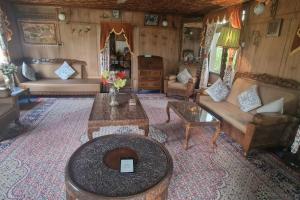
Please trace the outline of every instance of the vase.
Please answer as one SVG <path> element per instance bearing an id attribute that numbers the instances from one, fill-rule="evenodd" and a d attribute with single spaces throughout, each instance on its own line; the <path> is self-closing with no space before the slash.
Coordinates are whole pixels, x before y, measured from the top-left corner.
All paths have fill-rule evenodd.
<path id="1" fill-rule="evenodd" d="M 117 96 L 118 92 L 116 88 L 114 87 L 110 87 L 109 91 L 110 101 L 109 105 L 112 106 L 118 106 L 119 104 L 117 100 Z"/>
<path id="2" fill-rule="evenodd" d="M 13 91 L 15 86 L 14 79 L 14 78 L 12 74 L 3 76 L 4 78 L 4 80 L 6 87 L 12 91 Z"/>

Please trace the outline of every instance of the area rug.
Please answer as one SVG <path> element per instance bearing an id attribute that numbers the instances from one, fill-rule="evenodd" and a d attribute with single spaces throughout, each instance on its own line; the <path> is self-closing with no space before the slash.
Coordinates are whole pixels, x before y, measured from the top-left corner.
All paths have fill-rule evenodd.
<path id="1" fill-rule="evenodd" d="M 255 151 L 249 159 L 245 159 L 240 147 L 224 134 L 218 139 L 218 146 L 215 150 L 210 147 L 209 142 L 214 131 L 212 127 L 196 128 L 192 130 L 189 150 L 183 149 L 184 131 L 180 119 L 173 113 L 171 113 L 171 123 L 165 124 L 167 117 L 165 109 L 169 99 L 160 94 L 143 94 L 139 96 L 149 118 L 151 126 L 167 134 L 168 138 L 165 145 L 172 155 L 174 163 L 174 171 L 169 190 L 169 200 L 230 199 L 300 199 L 300 178 L 299 174 L 291 170 L 269 152 Z M 21 113 L 21 122 L 24 126 L 21 133 L 15 138 L 0 142 L 0 199 L 49 199 L 58 200 L 65 199 L 64 176 L 64 168 L 70 156 L 82 143 L 82 136 L 87 130 L 87 123 L 93 100 L 92 98 L 40 98 L 33 108 Z"/>

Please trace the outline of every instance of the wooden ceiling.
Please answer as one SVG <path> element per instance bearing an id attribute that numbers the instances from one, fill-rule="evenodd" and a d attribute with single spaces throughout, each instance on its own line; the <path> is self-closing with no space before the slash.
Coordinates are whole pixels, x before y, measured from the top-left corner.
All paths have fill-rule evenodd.
<path id="1" fill-rule="evenodd" d="M 237 4 L 247 1 L 248 0 L 8 0 L 14 3 L 22 4 L 41 5 L 63 6 L 72 7 L 98 8 L 101 9 L 115 9 L 136 11 L 140 11 L 156 13 L 175 14 L 195 16 L 199 16 L 204 14 L 212 10 Z"/>

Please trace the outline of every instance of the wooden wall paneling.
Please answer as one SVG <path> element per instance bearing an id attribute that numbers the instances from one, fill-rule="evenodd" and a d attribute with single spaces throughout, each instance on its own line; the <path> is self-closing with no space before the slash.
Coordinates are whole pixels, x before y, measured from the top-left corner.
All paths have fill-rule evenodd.
<path id="1" fill-rule="evenodd" d="M 60 23 L 61 33 L 61 38 L 63 45 L 61 48 L 60 57 L 65 58 L 73 58 L 79 60 L 87 61 L 87 65 L 83 75 L 85 77 L 91 78 L 95 78 L 99 77 L 98 58 L 98 54 L 99 50 L 97 50 L 99 45 L 97 45 L 97 24 L 79 23 L 74 23 L 72 22 L 68 24 L 64 23 Z"/>
<path id="2" fill-rule="evenodd" d="M 239 67 L 239 71 L 246 72 L 265 73 L 281 77 L 294 79 L 300 81 L 300 55 L 298 54 L 291 56 L 289 54 L 291 43 L 295 33 L 295 31 L 300 21 L 299 19 L 300 9 L 300 1 L 296 0 L 289 0 L 289 4 L 285 0 L 280 0 L 279 3 L 276 18 L 282 18 L 283 20 L 280 36 L 278 37 L 267 37 L 266 34 L 268 23 L 271 19 L 269 10 L 269 6 L 261 16 L 255 16 L 253 12 L 253 7 L 255 6 L 255 2 L 252 3 L 252 7 L 250 9 L 250 15 L 248 25 L 249 30 L 246 37 L 246 45 L 242 51 L 241 65 Z M 254 31 L 260 31 L 261 39 L 258 46 L 253 45 L 253 36 Z"/>

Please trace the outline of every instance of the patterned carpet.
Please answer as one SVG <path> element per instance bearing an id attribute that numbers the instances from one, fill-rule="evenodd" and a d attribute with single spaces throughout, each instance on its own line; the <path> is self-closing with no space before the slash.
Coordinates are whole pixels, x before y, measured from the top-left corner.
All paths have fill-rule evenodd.
<path id="1" fill-rule="evenodd" d="M 170 124 L 165 124 L 166 116 L 165 109 L 168 99 L 160 94 L 144 94 L 139 96 L 150 120 L 151 125 L 167 134 L 168 138 L 166 145 L 174 160 L 174 172 L 169 190 L 169 200 L 228 199 L 300 199 L 300 176 L 288 168 L 271 154 L 264 152 L 255 152 L 248 161 L 243 156 L 240 147 L 229 139 L 226 135 L 222 135 L 218 141 L 218 147 L 214 150 L 210 148 L 209 144 L 213 131 L 212 127 L 192 129 L 191 146 L 186 152 L 183 148 L 184 131 L 179 119 L 172 112 Z M 42 98 L 37 100 L 31 110 L 22 110 L 21 121 L 24 127 L 20 128 L 11 127 L 9 132 L 20 136 L 0 142 L 0 199 L 50 199 L 56 200 L 65 199 L 64 182 L 64 167 L 71 154 L 82 144 L 81 139 L 86 133 L 88 116 L 93 102 L 92 98 Z"/>

